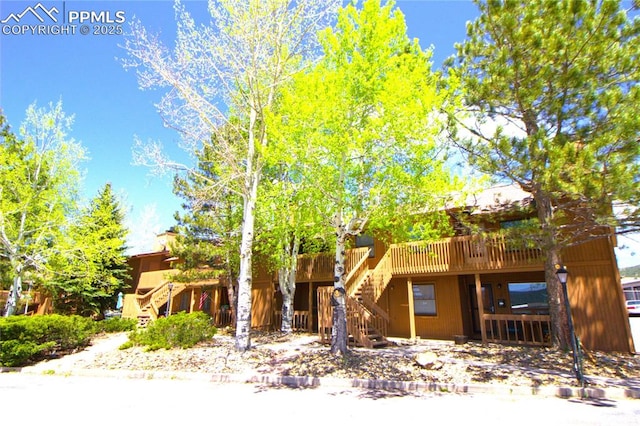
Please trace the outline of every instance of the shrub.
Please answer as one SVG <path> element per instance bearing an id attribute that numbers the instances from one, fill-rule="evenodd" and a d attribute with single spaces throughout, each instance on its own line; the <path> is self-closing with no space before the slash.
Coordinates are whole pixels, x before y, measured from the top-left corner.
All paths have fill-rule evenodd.
<path id="1" fill-rule="evenodd" d="M 132 331 L 136 329 L 137 324 L 137 320 L 132 318 L 125 318 L 113 317 L 96 323 L 97 328 L 97 332 L 114 333 L 119 332 Z"/>
<path id="2" fill-rule="evenodd" d="M 188 348 L 215 335 L 218 330 L 211 323 L 209 316 L 202 312 L 198 312 L 188 313 L 181 312 L 165 318 L 160 318 L 148 324 L 146 329 L 142 329 L 132 332 L 129 337 L 131 345 L 146 346 L 147 350 L 156 350 L 162 348 L 167 349 L 175 347 Z"/>
<path id="3" fill-rule="evenodd" d="M 54 353 L 69 351 L 85 346 L 89 343 L 91 336 L 95 334 L 96 327 L 93 321 L 89 318 L 77 316 L 47 315 L 43 316 L 14 316 L 6 318 L 0 318 L 0 365 L 7 366 L 22 366 L 42 359 Z"/>

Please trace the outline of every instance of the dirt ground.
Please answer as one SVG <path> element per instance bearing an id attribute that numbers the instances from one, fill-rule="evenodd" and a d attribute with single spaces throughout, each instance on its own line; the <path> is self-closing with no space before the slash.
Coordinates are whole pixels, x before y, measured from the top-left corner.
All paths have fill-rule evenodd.
<path id="1" fill-rule="evenodd" d="M 247 374 L 373 379 L 463 384 L 497 384 L 515 386 L 579 386 L 572 368 L 572 353 L 551 349 L 489 344 L 483 345 L 477 342 L 458 344 L 448 341 L 392 339 L 390 347 L 379 349 L 352 348 L 345 357 L 330 354 L 329 347 L 320 343 L 316 334 L 253 333 L 251 350 L 242 353 L 235 350 L 233 336 L 221 332 L 210 341 L 192 348 L 148 351 L 138 346 L 122 350 L 118 347 L 128 339 L 125 333 L 99 336 L 83 351 L 40 363 L 36 367 L 41 370 L 88 369 L 146 371 L 172 371 L 227 374 Z M 585 352 L 583 368 L 587 387 L 611 386 L 640 389 L 640 356 L 630 354 L 611 354 L 596 352 Z"/>

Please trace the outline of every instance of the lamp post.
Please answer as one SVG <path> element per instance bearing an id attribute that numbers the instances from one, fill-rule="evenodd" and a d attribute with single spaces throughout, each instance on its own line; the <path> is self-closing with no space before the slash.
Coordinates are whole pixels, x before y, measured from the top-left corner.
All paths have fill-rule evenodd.
<path id="1" fill-rule="evenodd" d="M 171 295 L 173 287 L 173 283 L 169 283 L 168 286 L 168 294 L 167 305 L 166 310 L 165 317 L 168 317 L 171 313 Z"/>
<path id="2" fill-rule="evenodd" d="M 573 360 L 573 368 L 577 379 L 583 387 L 584 385 L 584 378 L 579 357 L 579 348 L 574 329 L 571 312 L 567 288 L 568 272 L 562 265 L 557 269 L 556 274 L 562 286 L 569 329 L 572 348 Z"/>

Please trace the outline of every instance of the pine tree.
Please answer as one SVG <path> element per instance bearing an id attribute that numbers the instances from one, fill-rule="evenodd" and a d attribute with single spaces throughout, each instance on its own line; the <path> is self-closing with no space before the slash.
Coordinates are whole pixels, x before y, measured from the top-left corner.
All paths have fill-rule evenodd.
<path id="1" fill-rule="evenodd" d="M 483 172 L 504 180 L 514 182 L 533 195 L 540 227 L 539 244 L 546 254 L 545 270 L 549 293 L 550 313 L 555 344 L 564 347 L 570 346 L 569 329 L 562 288 L 554 272 L 563 263 L 560 256 L 563 248 L 595 238 L 607 237 L 611 228 L 624 232 L 640 228 L 640 116 L 637 111 L 640 100 L 640 20 L 629 18 L 617 0 L 535 1 L 521 0 L 478 2 L 482 16 L 468 26 L 468 39 L 459 46 L 455 64 L 448 71 L 465 89 L 466 116 L 454 116 L 455 126 L 465 129 L 453 136 L 472 165 Z"/>
<path id="2" fill-rule="evenodd" d="M 92 201 L 80 218 L 79 223 L 72 228 L 68 242 L 71 246 L 65 252 L 64 260 L 67 264 L 65 273 L 58 276 L 52 283 L 52 291 L 59 296 L 56 300 L 55 306 L 56 310 L 86 315 L 98 314 L 115 307 L 117 295 L 126 288 L 129 268 L 126 253 L 126 239 L 128 231 L 124 226 L 124 214 L 120 204 L 112 190 L 111 184 L 107 183 Z"/>

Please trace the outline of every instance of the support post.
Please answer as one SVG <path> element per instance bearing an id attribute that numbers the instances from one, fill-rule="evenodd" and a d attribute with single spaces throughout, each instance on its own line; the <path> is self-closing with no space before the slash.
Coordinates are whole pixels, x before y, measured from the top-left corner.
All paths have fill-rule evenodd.
<path id="1" fill-rule="evenodd" d="M 478 313 L 481 333 L 482 343 L 485 344 L 487 343 L 486 328 L 484 317 L 484 303 L 482 289 L 482 284 L 480 274 L 476 273 L 475 276 L 475 280 L 476 296 L 478 307 Z"/>
<path id="2" fill-rule="evenodd" d="M 408 302 L 409 314 L 410 338 L 412 339 L 416 339 L 415 313 L 412 279 L 409 277 L 407 280 Z"/>

